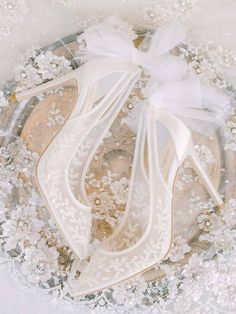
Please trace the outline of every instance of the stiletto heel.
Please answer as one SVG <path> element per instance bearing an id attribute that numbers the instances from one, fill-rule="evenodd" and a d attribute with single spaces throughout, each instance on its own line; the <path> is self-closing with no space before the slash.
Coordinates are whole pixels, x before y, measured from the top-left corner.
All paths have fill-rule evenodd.
<path id="1" fill-rule="evenodd" d="M 61 84 L 73 79 L 73 80 L 77 80 L 77 76 L 79 73 L 79 69 L 77 69 L 61 77 L 57 78 L 38 86 L 33 87 L 29 89 L 19 92 L 18 92 L 14 95 L 16 100 L 19 101 L 36 96 L 40 94 L 40 92 L 45 92 Z"/>
<path id="2" fill-rule="evenodd" d="M 186 151 L 186 158 L 188 154 L 190 156 L 193 163 L 193 168 L 200 178 L 201 182 L 203 183 L 209 194 L 210 195 L 217 206 L 221 206 L 224 203 L 220 195 L 217 191 L 212 182 L 207 172 L 202 165 L 200 160 L 196 152 L 192 141 L 190 141 Z"/>

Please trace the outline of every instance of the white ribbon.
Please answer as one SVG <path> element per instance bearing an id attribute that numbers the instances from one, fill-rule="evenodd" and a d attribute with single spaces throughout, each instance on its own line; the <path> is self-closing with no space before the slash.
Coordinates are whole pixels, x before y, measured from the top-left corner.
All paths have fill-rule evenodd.
<path id="1" fill-rule="evenodd" d="M 156 117 L 156 121 L 158 121 L 158 116 L 159 112 L 166 112 L 175 121 L 180 120 L 197 132 L 207 133 L 203 122 L 214 123 L 217 127 L 223 120 L 224 110 L 229 102 L 229 98 L 221 92 L 217 91 L 213 88 L 207 87 L 201 87 L 199 80 L 195 77 L 191 77 L 168 85 L 159 86 L 155 88 L 148 98 L 148 102 L 146 102 L 147 108 L 147 114 L 145 115 L 147 127 L 150 123 L 150 119 Z M 164 130 L 168 130 L 168 126 L 165 121 L 160 123 L 165 127 L 157 129 L 160 146 L 161 147 L 165 145 L 168 134 L 172 137 L 173 143 L 175 143 L 174 133 L 168 133 Z M 207 104 L 207 108 L 204 108 L 203 104 Z M 150 138 L 154 135 L 150 134 Z"/>

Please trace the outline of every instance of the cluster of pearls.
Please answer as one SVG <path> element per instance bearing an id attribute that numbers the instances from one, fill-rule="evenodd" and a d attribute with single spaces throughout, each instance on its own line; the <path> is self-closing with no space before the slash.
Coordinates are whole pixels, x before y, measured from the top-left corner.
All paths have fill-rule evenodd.
<path id="1" fill-rule="evenodd" d="M 51 52 L 50 50 L 45 53 L 41 53 L 37 55 L 31 59 L 23 66 L 18 66 L 15 70 L 16 76 L 15 74 L 15 79 L 19 84 L 19 89 L 29 88 L 35 85 L 41 84 L 43 81 L 52 79 L 58 76 L 63 75 L 72 70 L 71 62 L 63 56 L 58 56 Z"/>
<path id="2" fill-rule="evenodd" d="M 206 146 L 204 145 L 195 145 L 195 148 L 201 161 L 206 164 L 206 163 L 211 164 L 215 162 L 215 160 L 211 150 Z"/>
<path id="3" fill-rule="evenodd" d="M 225 144 L 224 148 L 227 150 L 229 150 L 236 151 L 236 92 L 235 89 L 232 93 L 230 116 L 226 122 L 225 127 Z"/>
<path id="4" fill-rule="evenodd" d="M 236 151 L 236 116 L 231 119 L 227 121 L 225 128 L 225 136 L 226 140 L 225 149 L 229 149 L 235 151 Z"/>
<path id="5" fill-rule="evenodd" d="M 41 54 L 36 58 L 35 63 L 38 69 L 39 74 L 40 73 L 43 80 L 49 79 L 53 79 L 55 77 L 62 75 L 71 70 L 72 70 L 70 62 L 63 56 L 58 56 L 54 54 L 50 51 L 49 51 L 44 54 Z"/>
<path id="6" fill-rule="evenodd" d="M 215 47 L 211 42 L 205 43 L 195 46 L 189 43 L 185 46 L 179 47 L 180 55 L 187 61 L 191 68 L 193 68 L 198 75 L 200 75 L 201 80 L 204 81 L 209 82 L 220 88 L 228 88 L 230 84 L 223 78 L 225 73 L 232 67 L 236 65 L 236 56 L 235 52 L 225 49 L 224 50 L 221 46 Z"/>

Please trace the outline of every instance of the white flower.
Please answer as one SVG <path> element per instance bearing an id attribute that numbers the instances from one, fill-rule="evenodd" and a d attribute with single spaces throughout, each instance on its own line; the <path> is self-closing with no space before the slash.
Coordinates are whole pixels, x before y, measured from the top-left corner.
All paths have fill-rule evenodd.
<path id="1" fill-rule="evenodd" d="M 110 185 L 111 192 L 113 193 L 113 197 L 117 205 L 125 204 L 127 200 L 128 193 L 128 189 L 129 181 L 126 177 L 122 177 L 122 178 L 116 181 L 113 181 Z"/>
<path id="2" fill-rule="evenodd" d="M 115 288 L 112 294 L 113 297 L 116 303 L 122 305 L 120 304 L 124 304 L 127 297 L 127 295 L 126 291 L 122 288 L 116 287 L 118 288 Z"/>
<path id="3" fill-rule="evenodd" d="M 50 51 L 49 51 L 44 54 L 41 54 L 35 58 L 35 64 L 37 65 L 38 69 L 38 73 L 40 73 L 43 80 L 50 79 L 52 79 L 58 76 L 64 75 L 66 73 L 72 70 L 70 62 L 63 56 L 58 56 L 54 54 Z"/>
<path id="4" fill-rule="evenodd" d="M 4 247 L 5 251 L 10 251 L 16 249 L 18 242 L 18 238 L 17 236 L 15 237 L 10 237 L 5 239 Z"/>
<path id="5" fill-rule="evenodd" d="M 215 249 L 217 253 L 221 251 L 225 251 L 226 252 L 231 250 L 235 247 L 236 235 L 236 230 L 231 230 L 224 228 L 226 229 L 217 229 L 213 231 L 212 231 L 208 234 L 204 234 L 199 237 L 200 241 L 207 241 L 212 244 L 212 248 L 214 248 Z"/>
<path id="6" fill-rule="evenodd" d="M 6 219 L 7 214 L 9 210 L 5 205 L 3 201 L 2 200 L 1 198 L 0 200 L 0 222 L 4 222 Z"/>
<path id="7" fill-rule="evenodd" d="M 43 80 L 37 70 L 32 64 L 29 64 L 25 66 L 19 66 L 14 69 L 15 75 L 15 81 L 21 84 L 21 86 L 16 88 L 19 90 L 26 88 L 30 88 L 36 85 L 42 84 Z"/>
<path id="8" fill-rule="evenodd" d="M 112 196 L 106 192 L 104 192 L 98 193 L 94 192 L 89 195 L 89 197 L 92 205 L 94 209 L 94 213 L 93 214 L 94 218 L 99 220 L 103 220 L 110 224 L 112 227 L 116 226 L 118 222 L 117 218 L 120 216 L 120 212 L 115 204 Z"/>
<path id="9" fill-rule="evenodd" d="M 36 207 L 31 205 L 24 207 L 16 206 L 16 210 L 12 210 L 10 214 L 10 218 L 2 226 L 3 231 L 3 235 L 6 239 L 5 242 L 5 250 L 8 251 L 16 248 L 17 244 L 19 244 L 22 250 L 24 247 L 24 243 L 29 241 L 29 244 L 34 245 L 39 241 L 41 237 L 40 232 L 45 223 L 37 217 Z"/>
<path id="10" fill-rule="evenodd" d="M 230 228 L 234 227 L 236 224 L 236 199 L 230 199 L 223 209 L 221 210 L 220 214 L 227 227 Z"/>
<path id="11" fill-rule="evenodd" d="M 221 219 L 220 218 L 217 214 L 213 213 L 202 213 L 197 217 L 197 221 L 199 225 L 199 228 L 206 232 L 208 232 L 213 229 L 217 229 L 217 228 L 221 227 L 222 223 Z"/>
<path id="12" fill-rule="evenodd" d="M 195 148 L 196 150 L 200 160 L 204 163 L 211 164 L 215 162 L 215 160 L 211 150 L 206 146 L 204 145 L 195 145 Z"/>
<path id="13" fill-rule="evenodd" d="M 236 122 L 232 120 L 228 120 L 226 123 L 225 130 L 225 139 L 226 137 L 225 149 L 230 150 L 236 151 Z"/>
<path id="14" fill-rule="evenodd" d="M 229 253 L 220 255 L 218 259 L 210 262 L 206 265 L 206 280 L 205 282 L 207 290 L 211 292 L 214 296 L 217 303 L 222 309 L 225 309 L 225 312 L 231 311 L 235 312 L 236 308 L 236 301 L 235 297 L 236 289 L 236 263 L 235 265 L 236 254 L 235 249 Z"/>
<path id="15" fill-rule="evenodd" d="M 176 236 L 174 240 L 167 258 L 165 259 L 168 259 L 169 258 L 171 262 L 176 262 L 184 258 L 185 254 L 191 251 L 191 247 L 188 245 L 186 240 L 179 235 L 180 236 Z"/>
<path id="16" fill-rule="evenodd" d="M 4 95 L 3 91 L 0 91 L 0 111 L 1 113 L 1 109 L 7 106 L 8 106 L 8 102 L 5 96 Z"/>
<path id="17" fill-rule="evenodd" d="M 107 174 L 107 175 L 102 177 L 101 182 L 106 186 L 110 186 L 111 182 L 112 183 L 114 179 L 114 174 L 110 171 L 108 169 Z"/>
<path id="18" fill-rule="evenodd" d="M 23 66 L 18 66 L 15 70 L 15 80 L 21 84 L 17 88 L 18 91 L 24 88 L 29 88 L 35 85 L 39 85 L 45 80 L 50 80 L 56 77 L 61 76 L 67 73 L 72 70 L 70 62 L 63 56 L 58 56 L 54 54 L 50 51 L 45 52 L 47 53 L 42 53 L 34 57 L 34 61 Z"/>
<path id="19" fill-rule="evenodd" d="M 184 265 L 182 272 L 183 275 L 188 278 L 192 278 L 193 276 L 201 271 L 203 264 L 203 260 L 201 256 L 195 253 L 189 258 L 187 265 Z"/>
<path id="20" fill-rule="evenodd" d="M 23 273 L 27 278 L 31 282 L 38 284 L 41 282 L 45 282 L 50 279 L 53 275 L 58 269 L 58 258 L 59 254 L 54 247 L 49 248 L 46 243 L 46 241 L 42 239 L 37 246 L 32 246 L 24 250 L 24 262 L 21 267 Z"/>
<path id="21" fill-rule="evenodd" d="M 111 196 L 106 192 L 99 193 L 94 192 L 89 195 L 89 197 L 93 206 L 95 206 L 96 209 L 99 210 L 100 213 L 104 213 L 104 215 L 106 211 L 110 211 L 113 209 L 115 209 L 115 206 L 114 201 L 113 201 Z"/>
<path id="22" fill-rule="evenodd" d="M 132 308 L 136 305 L 141 304 L 144 297 L 144 292 L 147 288 L 147 283 L 144 279 L 140 277 L 136 277 L 136 278 L 128 280 L 126 283 L 123 283 L 118 286 L 113 288 L 112 291 L 112 298 L 120 305 L 124 304 L 128 308 Z"/>

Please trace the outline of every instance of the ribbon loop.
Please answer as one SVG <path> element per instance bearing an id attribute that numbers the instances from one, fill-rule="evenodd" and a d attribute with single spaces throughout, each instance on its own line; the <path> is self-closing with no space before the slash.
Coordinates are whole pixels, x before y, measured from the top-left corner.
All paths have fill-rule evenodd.
<path id="1" fill-rule="evenodd" d="M 224 109 L 229 102 L 229 98 L 224 94 L 212 88 L 206 86 L 202 88 L 199 81 L 196 77 L 190 77 L 190 78 L 178 81 L 174 83 L 161 86 L 155 86 L 155 92 L 151 93 L 149 97 L 149 104 L 150 108 L 160 109 L 179 116 L 180 117 L 203 120 L 208 122 L 212 122 L 217 124 L 221 122 L 221 118 L 224 113 Z M 203 107 L 206 102 L 207 104 L 207 108 Z M 219 114 L 221 110 L 221 115 Z"/>
<path id="2" fill-rule="evenodd" d="M 87 51 L 93 54 L 94 57 L 103 56 L 120 59 L 124 59 L 142 67 L 151 72 L 156 72 L 159 64 L 161 64 L 162 58 L 165 55 L 185 40 L 185 32 L 182 24 L 178 23 L 168 24 L 161 28 L 153 35 L 149 46 L 149 50 L 145 52 L 141 51 L 134 46 L 133 37 L 128 35 L 124 30 L 120 30 L 118 26 L 111 25 L 111 18 L 108 18 L 102 23 L 91 27 L 84 31 L 83 37 L 84 37 L 87 47 Z M 118 20 L 121 25 L 122 21 Z"/>

